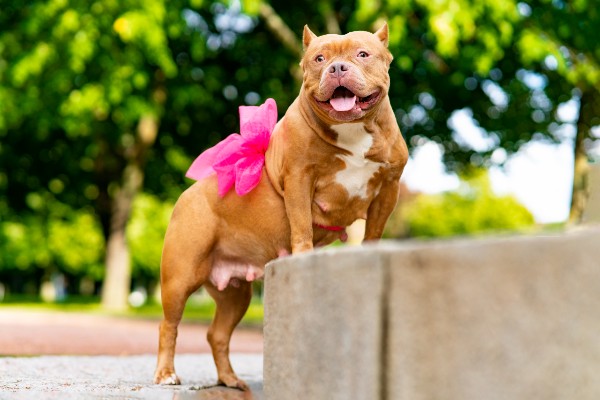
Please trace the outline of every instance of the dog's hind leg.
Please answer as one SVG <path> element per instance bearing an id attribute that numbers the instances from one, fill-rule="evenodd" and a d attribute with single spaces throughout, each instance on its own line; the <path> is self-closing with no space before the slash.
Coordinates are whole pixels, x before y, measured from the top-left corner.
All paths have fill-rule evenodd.
<path id="1" fill-rule="evenodd" d="M 186 301 L 190 293 L 180 291 L 177 289 L 174 290 L 165 284 L 162 288 L 164 317 L 159 328 L 159 345 L 157 365 L 154 378 L 154 383 L 161 384 L 179 385 L 180 381 L 175 373 L 174 366 L 174 359 L 178 325 L 180 321 Z M 167 300 L 164 297 L 165 292 L 170 293 L 171 299 Z"/>
<path id="2" fill-rule="evenodd" d="M 188 297 L 207 281 L 210 272 L 212 257 L 206 250 L 210 247 L 210 243 L 204 242 L 200 247 L 196 242 L 194 246 L 178 235 L 172 235 L 176 238 L 171 237 L 169 229 L 165 238 L 165 244 L 161 266 L 161 294 L 164 317 L 160 324 L 158 348 L 158 360 L 153 382 L 165 385 L 179 385 L 180 381 L 175 372 L 174 362 L 175 352 L 175 344 L 177 337 L 177 330 Z M 190 253 L 190 249 L 198 250 L 198 246 L 203 250 Z"/>
<path id="3" fill-rule="evenodd" d="M 206 288 L 209 293 L 214 299 L 217 306 L 215 316 L 208 331 L 207 338 L 212 350 L 214 360 L 217 368 L 219 383 L 227 386 L 244 390 L 249 389 L 244 381 L 238 378 L 231 366 L 229 358 L 229 346 L 232 333 L 234 329 L 243 317 L 249 306 L 252 294 L 252 283 L 244 281 L 240 281 L 237 287 L 230 285 L 222 291 L 217 290 L 212 284 L 207 284 Z"/>
<path id="4" fill-rule="evenodd" d="M 159 331 L 159 345 L 157 366 L 154 378 L 154 382 L 158 384 L 179 385 L 180 381 L 175 373 L 174 366 L 174 358 L 178 328 L 187 299 L 193 292 L 199 288 L 200 284 L 188 285 L 182 288 L 178 283 L 170 282 L 162 282 L 161 293 L 163 304 L 163 309 L 164 317 L 160 324 Z"/>
<path id="5" fill-rule="evenodd" d="M 183 312 L 186 302 L 190 295 L 200 287 L 206 279 L 199 276 L 181 275 L 172 275 L 165 279 L 165 274 L 162 274 L 161 285 L 161 294 L 164 317 L 160 324 L 159 331 L 159 345 L 157 366 L 154 378 L 154 383 L 177 385 L 181 383 L 175 372 L 174 367 L 174 359 L 178 326 L 181 320 Z"/>
<path id="6" fill-rule="evenodd" d="M 215 231 L 210 229 L 211 221 L 209 213 L 204 213 L 205 224 L 200 227 L 188 222 L 194 220 L 195 215 L 183 212 L 186 208 L 184 202 L 184 208 L 176 206 L 170 225 L 167 230 L 161 263 L 161 293 L 164 318 L 160 324 L 159 335 L 159 345 L 157 366 L 154 378 L 154 383 L 180 385 L 180 381 L 175 373 L 174 366 L 174 358 L 178 326 L 181 320 L 184 308 L 188 297 L 208 280 L 212 266 L 212 248 L 215 240 L 209 233 Z"/>

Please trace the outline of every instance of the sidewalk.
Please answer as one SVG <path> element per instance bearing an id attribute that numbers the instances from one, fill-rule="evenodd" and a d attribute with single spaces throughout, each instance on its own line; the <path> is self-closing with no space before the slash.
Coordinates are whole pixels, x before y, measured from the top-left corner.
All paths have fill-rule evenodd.
<path id="1" fill-rule="evenodd" d="M 4 310 L 0 304 L 0 355 L 117 355 L 156 354 L 158 343 L 158 331 L 159 321 L 143 320 L 86 314 L 82 313 L 19 311 L 12 309 Z M 207 326 L 184 320 L 179 327 L 177 346 L 177 353 L 211 353 L 206 339 Z M 260 329 L 238 327 L 234 332 L 231 343 L 231 352 L 236 353 L 262 353 L 263 349 L 262 333 Z"/>
<path id="2" fill-rule="evenodd" d="M 175 363 L 177 372 L 184 384 L 180 386 L 159 386 L 152 383 L 155 365 L 158 334 L 158 322 L 73 313 L 39 312 L 8 310 L 0 308 L 0 400 L 27 399 L 45 400 L 54 399 L 184 399 L 262 399 L 262 332 L 258 329 L 236 329 L 231 341 L 232 363 L 238 375 L 250 385 L 251 393 L 218 387 L 209 387 L 217 382 L 216 370 L 206 339 L 207 326 L 184 321 L 180 326 Z"/>
<path id="3" fill-rule="evenodd" d="M 116 399 L 185 400 L 197 399 L 262 400 L 262 355 L 254 354 L 234 354 L 231 358 L 232 364 L 238 375 L 250 385 L 251 392 L 242 392 L 238 390 L 210 386 L 216 384 L 216 370 L 211 356 L 207 354 L 185 354 L 176 356 L 175 363 L 177 372 L 184 383 L 180 386 L 163 386 L 151 384 L 156 360 L 154 355 L 120 356 L 55 356 L 0 358 L 0 399 L 4 400 L 89 399 L 98 399 L 107 398 Z"/>

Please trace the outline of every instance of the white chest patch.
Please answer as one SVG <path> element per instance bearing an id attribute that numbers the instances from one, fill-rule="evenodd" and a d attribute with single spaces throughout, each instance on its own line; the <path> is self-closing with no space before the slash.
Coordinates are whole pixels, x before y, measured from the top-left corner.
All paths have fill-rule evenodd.
<path id="1" fill-rule="evenodd" d="M 357 196 L 366 199 L 367 195 L 368 182 L 381 165 L 380 163 L 374 162 L 365 158 L 365 154 L 371 147 L 373 142 L 373 138 L 365 129 L 363 124 L 359 123 L 348 123 L 330 126 L 338 134 L 337 143 L 338 146 L 352 153 L 351 154 L 339 156 L 346 164 L 346 168 L 338 172 L 335 177 L 336 182 L 345 187 L 351 197 Z"/>

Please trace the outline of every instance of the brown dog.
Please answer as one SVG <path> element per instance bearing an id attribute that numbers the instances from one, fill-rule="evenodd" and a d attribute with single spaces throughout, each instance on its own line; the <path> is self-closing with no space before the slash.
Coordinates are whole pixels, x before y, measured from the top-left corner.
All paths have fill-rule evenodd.
<path id="1" fill-rule="evenodd" d="M 304 73 L 303 85 L 299 95 L 276 126 L 271 137 L 260 182 L 250 193 L 240 196 L 232 191 L 220 198 L 217 193 L 217 178 L 212 176 L 197 182 L 182 194 L 176 205 L 166 234 L 161 267 L 161 278 L 164 319 L 160 326 L 159 351 L 155 383 L 180 384 L 173 367 L 177 330 L 187 298 L 202 285 L 217 302 L 216 314 L 208 332 L 208 338 L 217 368 L 219 382 L 230 387 L 246 388 L 246 384 L 236 376 L 229 362 L 229 343 L 232 332 L 245 313 L 250 302 L 253 280 L 262 277 L 265 264 L 281 255 L 306 251 L 346 236 L 343 228 L 358 219 L 366 219 L 365 241 L 381 238 L 385 224 L 397 201 L 400 178 L 409 155 L 388 99 L 389 79 L 388 70 L 393 57 L 387 48 L 389 28 L 385 25 L 375 33 L 354 32 L 343 35 L 326 35 L 317 37 L 305 26 L 303 38 L 305 53 L 301 63 Z"/>

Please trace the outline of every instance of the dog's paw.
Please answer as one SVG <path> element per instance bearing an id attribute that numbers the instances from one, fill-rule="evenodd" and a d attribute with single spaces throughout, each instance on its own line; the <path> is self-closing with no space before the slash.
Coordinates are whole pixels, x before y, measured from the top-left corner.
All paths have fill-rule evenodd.
<path id="1" fill-rule="evenodd" d="M 230 375 L 219 377 L 218 384 L 221 385 L 231 388 L 235 388 L 244 391 L 248 391 L 249 389 L 248 385 L 242 380 L 233 374 L 231 375 Z"/>
<path id="2" fill-rule="evenodd" d="M 161 372 L 163 373 L 158 373 L 155 375 L 154 382 L 155 384 L 166 385 L 179 385 L 181 384 L 180 380 L 177 375 L 173 372 Z"/>

